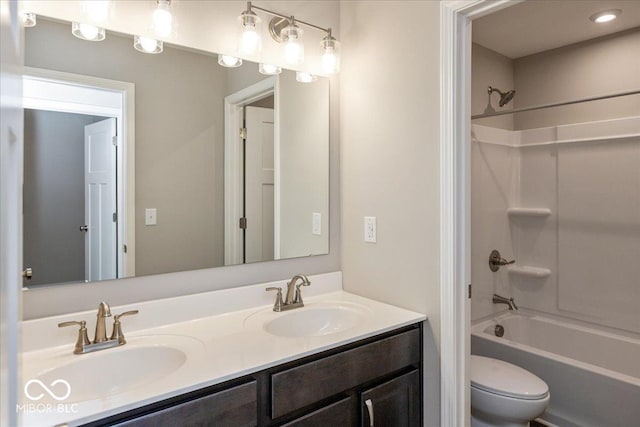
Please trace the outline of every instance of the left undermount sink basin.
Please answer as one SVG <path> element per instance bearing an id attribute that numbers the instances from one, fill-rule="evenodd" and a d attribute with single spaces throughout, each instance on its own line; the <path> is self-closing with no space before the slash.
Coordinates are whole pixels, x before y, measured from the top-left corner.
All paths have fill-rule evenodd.
<path id="1" fill-rule="evenodd" d="M 358 304 L 342 302 L 327 302 L 307 304 L 303 307 L 277 313 L 269 309 L 250 316 L 245 322 L 246 326 L 261 324 L 264 331 L 272 335 L 284 337 L 315 337 L 329 335 L 352 329 L 362 323 L 370 314 L 370 310 Z"/>
<path id="2" fill-rule="evenodd" d="M 81 355 L 72 354 L 56 357 L 49 367 L 29 370 L 29 357 L 22 361 L 25 365 L 24 381 L 26 399 L 40 403 L 69 403 L 100 399 L 132 390 L 164 378 L 177 372 L 193 357 L 203 352 L 202 342 L 189 337 L 177 336 L 147 336 L 133 338 L 124 346 Z M 46 365 L 45 360 L 36 360 L 33 365 Z M 28 377 L 30 371 L 36 374 Z"/>

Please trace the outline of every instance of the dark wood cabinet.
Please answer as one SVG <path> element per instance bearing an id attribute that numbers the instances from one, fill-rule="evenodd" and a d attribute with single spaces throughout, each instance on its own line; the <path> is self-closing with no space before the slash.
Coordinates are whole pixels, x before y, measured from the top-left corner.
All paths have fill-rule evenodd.
<path id="1" fill-rule="evenodd" d="M 370 426 L 372 413 L 375 427 L 412 427 L 422 425 L 422 324 L 415 324 L 262 371 L 106 418 L 84 425 L 93 427 L 102 426 L 151 427 L 177 426 L 274 427 L 278 426 L 295 427 L 345 427 Z"/>
<path id="2" fill-rule="evenodd" d="M 223 425 L 227 427 L 251 427 L 257 425 L 257 384 L 255 380 L 249 383 L 233 387 L 192 400 L 177 404 L 121 422 L 117 422 L 111 425 L 122 427 L 164 427 L 187 426 L 208 426 Z"/>
<path id="3" fill-rule="evenodd" d="M 372 426 L 379 427 L 417 427 L 421 426 L 420 401 L 420 376 L 418 371 L 414 370 L 363 392 L 360 397 L 362 416 L 362 427 L 368 427 Z"/>

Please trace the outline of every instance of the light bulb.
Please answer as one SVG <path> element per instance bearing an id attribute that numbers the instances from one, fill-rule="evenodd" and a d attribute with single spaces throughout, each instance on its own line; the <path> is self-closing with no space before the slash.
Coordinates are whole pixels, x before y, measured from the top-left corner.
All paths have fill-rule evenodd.
<path id="1" fill-rule="evenodd" d="M 242 34 L 241 41 L 241 47 L 240 49 L 243 54 L 251 54 L 255 53 L 260 50 L 261 40 L 260 36 L 255 29 L 255 27 L 245 27 Z"/>
<path id="2" fill-rule="evenodd" d="M 306 72 L 302 72 L 298 71 L 297 73 L 296 71 L 296 79 L 298 82 L 307 83 L 315 82 L 317 80 L 317 76 Z"/>
<path id="3" fill-rule="evenodd" d="M 607 10 L 596 13 L 590 16 L 591 20 L 596 23 L 607 23 L 617 18 L 617 16 L 623 12 L 619 9 L 610 9 L 612 10 Z"/>
<path id="4" fill-rule="evenodd" d="M 106 36 L 104 28 L 98 27 L 94 25 L 84 23 L 72 22 L 72 34 L 78 38 L 90 41 L 99 41 L 104 40 Z"/>
<path id="5" fill-rule="evenodd" d="M 283 29 L 281 33 L 281 37 L 285 43 L 284 54 L 286 62 L 293 65 L 301 64 L 304 60 L 304 46 L 301 40 L 301 37 L 303 33 L 302 29 L 301 29 L 292 22 L 289 26 Z"/>
<path id="6" fill-rule="evenodd" d="M 173 16 L 170 10 L 170 0 L 158 0 L 158 4 L 152 15 L 153 23 L 153 28 L 156 34 L 161 37 L 166 37 L 170 36 L 173 30 Z"/>
<path id="7" fill-rule="evenodd" d="M 329 74 L 334 74 L 338 72 L 339 68 L 339 44 L 336 39 L 329 35 L 322 40 L 321 44 L 324 52 L 322 58 L 322 65 L 323 71 Z"/>
<path id="8" fill-rule="evenodd" d="M 91 40 L 95 39 L 97 37 L 99 30 L 96 26 L 88 24 L 80 24 L 79 30 L 80 32 L 86 39 Z"/>
<path id="9" fill-rule="evenodd" d="M 104 22 L 109 16 L 110 0 L 85 0 L 83 4 L 84 10 L 89 19 L 94 22 Z"/>
<path id="10" fill-rule="evenodd" d="M 281 67 L 275 65 L 259 63 L 259 71 L 261 74 L 270 75 L 276 75 L 281 73 L 282 71 Z"/>
<path id="11" fill-rule="evenodd" d="M 155 54 L 163 52 L 163 42 L 155 39 L 141 36 L 134 36 L 134 48 L 139 51 L 144 53 Z"/>
<path id="12" fill-rule="evenodd" d="M 218 57 L 218 64 L 222 66 L 227 67 L 233 68 L 234 67 L 238 67 L 242 65 L 242 59 L 228 55 L 219 54 Z"/>
<path id="13" fill-rule="evenodd" d="M 259 27 L 261 20 L 256 14 L 249 10 L 242 13 L 239 18 L 241 22 L 242 31 L 239 48 L 240 53 L 243 54 L 250 55 L 260 51 L 262 47 L 262 42 Z"/>
<path id="14" fill-rule="evenodd" d="M 21 16 L 22 20 L 22 23 L 25 28 L 32 27 L 36 26 L 36 17 L 35 13 L 29 12 L 23 12 Z"/>

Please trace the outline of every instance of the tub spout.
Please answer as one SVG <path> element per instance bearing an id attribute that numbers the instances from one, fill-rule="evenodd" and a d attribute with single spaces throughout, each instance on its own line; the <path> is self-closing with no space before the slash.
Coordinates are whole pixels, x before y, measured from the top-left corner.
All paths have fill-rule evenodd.
<path id="1" fill-rule="evenodd" d="M 504 304 L 508 305 L 510 311 L 511 310 L 518 310 L 518 308 L 516 304 L 515 303 L 513 298 L 509 298 L 503 297 L 497 294 L 493 294 L 493 303 L 496 304 Z"/>

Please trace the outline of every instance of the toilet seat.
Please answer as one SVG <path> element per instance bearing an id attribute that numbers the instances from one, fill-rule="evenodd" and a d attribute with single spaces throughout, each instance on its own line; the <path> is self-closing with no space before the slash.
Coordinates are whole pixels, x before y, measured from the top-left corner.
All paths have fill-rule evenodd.
<path id="1" fill-rule="evenodd" d="M 471 355 L 471 363 L 470 372 L 471 386 L 484 391 L 507 397 L 526 400 L 535 400 L 547 398 L 549 392 L 547 384 L 538 377 L 530 372 L 513 364 L 501 360 L 475 355 Z"/>

